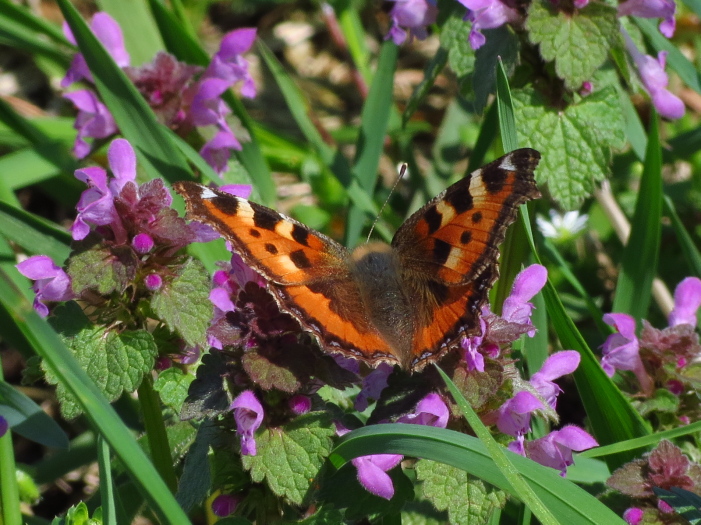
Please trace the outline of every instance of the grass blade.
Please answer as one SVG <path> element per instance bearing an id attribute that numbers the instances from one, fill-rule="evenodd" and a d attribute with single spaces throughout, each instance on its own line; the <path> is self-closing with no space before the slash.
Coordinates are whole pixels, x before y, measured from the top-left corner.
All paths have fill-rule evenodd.
<path id="1" fill-rule="evenodd" d="M 631 225 L 631 232 L 622 257 L 621 269 L 618 280 L 613 305 L 613 312 L 628 313 L 638 320 L 646 316 L 651 298 L 652 283 L 656 274 L 661 234 L 662 190 L 661 168 L 662 162 L 658 126 L 658 119 L 655 114 L 651 120 L 643 174 L 635 210 Z"/>
<path id="2" fill-rule="evenodd" d="M 356 143 L 356 155 L 352 171 L 353 178 L 358 181 L 360 186 L 368 195 L 372 195 L 378 176 L 377 170 L 380 157 L 384 148 L 384 140 L 391 110 L 393 106 L 393 80 L 398 52 L 398 47 L 391 41 L 385 41 L 381 49 L 377 69 L 362 111 L 359 137 Z M 357 240 L 362 230 L 366 216 L 363 209 L 353 204 L 349 209 L 345 235 L 345 246 L 353 246 Z"/>

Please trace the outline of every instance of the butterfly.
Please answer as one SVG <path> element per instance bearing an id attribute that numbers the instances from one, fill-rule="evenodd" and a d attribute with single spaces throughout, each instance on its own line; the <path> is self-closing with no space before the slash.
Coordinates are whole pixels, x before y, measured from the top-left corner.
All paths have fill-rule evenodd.
<path id="1" fill-rule="evenodd" d="M 498 249 L 508 227 L 517 218 L 517 206 L 540 196 L 532 174 L 540 159 L 539 151 L 523 148 L 512 152 L 486 165 L 449 187 L 408 218 L 398 229 L 391 243 L 373 242 L 360 245 L 351 251 L 325 235 L 262 205 L 192 182 L 177 182 L 173 187 L 185 199 L 188 218 L 210 225 L 227 239 L 246 264 L 262 275 L 280 307 L 314 335 L 324 351 L 354 358 L 375 366 L 382 362 L 400 365 L 404 370 L 417 371 L 459 346 L 460 338 L 479 333 L 480 311 L 498 274 Z"/>

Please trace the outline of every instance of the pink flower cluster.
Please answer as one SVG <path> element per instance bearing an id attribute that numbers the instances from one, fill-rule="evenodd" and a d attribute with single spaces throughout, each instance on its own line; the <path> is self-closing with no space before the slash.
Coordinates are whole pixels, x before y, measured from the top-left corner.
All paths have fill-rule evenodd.
<path id="1" fill-rule="evenodd" d="M 233 31 L 224 36 L 219 49 L 206 69 L 182 63 L 165 52 L 158 53 L 152 62 L 139 67 L 131 67 L 120 26 L 107 13 L 95 13 L 91 23 L 91 29 L 113 58 L 118 66 L 123 68 L 154 111 L 158 119 L 164 124 L 184 135 L 196 127 L 211 136 L 200 151 L 204 159 L 220 174 L 228 169 L 227 163 L 232 150 L 241 150 L 241 144 L 229 124 L 230 108 L 220 99 L 226 90 L 241 81 L 241 95 L 251 98 L 256 96 L 255 84 L 248 70 L 248 62 L 241 56 L 251 48 L 256 37 L 256 30 L 247 28 Z M 73 154 L 82 159 L 90 153 L 91 147 L 86 138 L 104 139 L 118 132 L 117 124 L 107 108 L 92 89 L 80 89 L 64 95 L 79 109 L 74 126 L 78 131 Z M 93 77 L 82 54 L 76 54 L 61 86 L 66 87 L 78 81 L 92 82 Z M 64 24 L 64 31 L 71 42 L 76 43 L 68 26 Z"/>

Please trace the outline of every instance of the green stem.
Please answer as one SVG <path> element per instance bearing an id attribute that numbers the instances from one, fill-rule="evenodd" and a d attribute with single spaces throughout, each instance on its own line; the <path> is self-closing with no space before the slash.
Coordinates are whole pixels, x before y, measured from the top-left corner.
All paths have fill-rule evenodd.
<path id="1" fill-rule="evenodd" d="M 17 483 L 16 470 L 12 438 L 12 433 L 8 430 L 5 435 L 0 438 L 0 524 L 3 525 L 21 525 L 22 521 L 20 506 L 19 488 Z M 2 369 L 2 364 L 0 359 L 0 381 L 4 381 Z"/>
<path id="2" fill-rule="evenodd" d="M 177 489 L 177 480 L 170 451 L 170 446 L 168 440 L 158 396 L 153 389 L 153 380 L 151 375 L 147 374 L 138 390 L 139 398 L 141 407 L 153 464 L 171 491 L 175 493 Z"/>

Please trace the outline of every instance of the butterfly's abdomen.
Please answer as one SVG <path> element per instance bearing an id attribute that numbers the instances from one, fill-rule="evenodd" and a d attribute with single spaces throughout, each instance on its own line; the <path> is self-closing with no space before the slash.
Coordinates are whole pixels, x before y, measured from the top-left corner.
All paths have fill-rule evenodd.
<path id="1" fill-rule="evenodd" d="M 396 252 L 386 243 L 372 243 L 356 248 L 351 256 L 354 273 L 360 289 L 365 309 L 372 324 L 395 351 L 403 368 L 409 368 L 404 358 L 410 354 L 412 335 L 414 331 L 411 300 L 401 285 L 398 258 Z"/>

